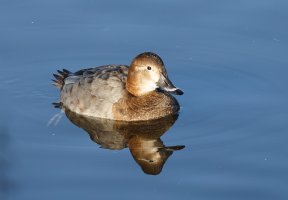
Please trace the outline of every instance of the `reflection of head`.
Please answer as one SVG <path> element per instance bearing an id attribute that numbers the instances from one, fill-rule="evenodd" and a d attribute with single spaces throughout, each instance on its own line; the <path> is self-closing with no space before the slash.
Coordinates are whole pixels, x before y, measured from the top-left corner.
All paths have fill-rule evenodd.
<path id="1" fill-rule="evenodd" d="M 124 122 L 102 119 L 83 116 L 72 112 L 68 110 L 65 110 L 66 115 L 72 123 L 82 128 L 89 133 L 91 139 L 102 147 L 114 150 L 118 149 L 122 149 L 128 146 L 134 159 L 141 167 L 144 173 L 156 175 L 160 173 L 166 161 L 173 152 L 173 151 L 182 149 L 185 147 L 183 146 L 165 147 L 160 138 L 174 123 L 177 119 L 178 115 L 173 115 L 163 118 L 149 121 L 133 122 Z"/>
<path id="2" fill-rule="evenodd" d="M 184 146 L 169 147 L 165 147 L 163 143 L 160 138 L 156 139 L 150 139 L 144 138 L 140 136 L 134 135 L 128 142 L 128 146 L 132 155 L 134 159 L 141 167 L 143 171 L 147 174 L 155 175 L 159 174 L 162 170 L 163 166 L 168 158 L 172 154 L 174 150 L 179 150 L 184 148 Z"/>

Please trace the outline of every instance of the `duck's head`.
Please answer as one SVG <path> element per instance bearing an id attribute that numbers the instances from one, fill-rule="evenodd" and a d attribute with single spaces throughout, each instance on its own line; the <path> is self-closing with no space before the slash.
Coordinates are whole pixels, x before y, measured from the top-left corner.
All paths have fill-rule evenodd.
<path id="1" fill-rule="evenodd" d="M 161 58 L 157 54 L 150 52 L 146 52 L 141 54 L 140 54 L 134 58 L 130 66 L 129 70 L 126 84 L 126 88 L 129 92 L 135 96 L 141 96 L 149 93 L 156 90 L 165 91 L 174 94 L 178 95 L 182 95 L 183 91 L 173 85 L 169 79 L 163 62 Z"/>

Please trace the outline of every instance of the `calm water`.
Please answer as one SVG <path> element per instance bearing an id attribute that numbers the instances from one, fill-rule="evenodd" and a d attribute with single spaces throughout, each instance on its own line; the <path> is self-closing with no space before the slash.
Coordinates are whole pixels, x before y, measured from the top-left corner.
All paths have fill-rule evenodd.
<path id="1" fill-rule="evenodd" d="M 275 0 L 211 1 L 207 0 L 165 1 L 98 1 L 62 0 L 38 1 L 0 0 L 0 89 L 1 93 L 0 124 L 0 199 L 111 199 L 158 199 L 156 198 L 211 200 L 221 199 L 266 200 L 288 200 L 288 150 L 287 145 L 288 93 L 288 33 L 288 1 Z M 119 64 L 129 64 L 133 57 L 142 51 L 154 51 L 163 58 L 172 81 L 186 93 L 178 98 L 181 105 L 181 112 L 177 120 L 169 130 L 158 137 L 164 146 L 186 145 L 184 149 L 176 151 L 168 157 L 159 175 L 146 175 L 126 147 L 128 141 L 119 136 L 123 140 L 117 148 L 123 150 L 110 150 L 107 146 L 102 147 L 91 140 L 87 132 L 71 123 L 64 114 L 58 124 L 46 125 L 59 110 L 52 107 L 51 103 L 57 100 L 59 93 L 51 84 L 52 73 L 61 68 L 76 70 L 80 68 L 114 63 Z M 109 139 L 110 145 L 114 146 L 116 141 Z"/>

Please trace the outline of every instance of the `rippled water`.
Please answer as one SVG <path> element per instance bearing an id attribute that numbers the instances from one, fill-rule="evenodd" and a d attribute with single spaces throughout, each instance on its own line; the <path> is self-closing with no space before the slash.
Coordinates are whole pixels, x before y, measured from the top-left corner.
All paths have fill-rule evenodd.
<path id="1" fill-rule="evenodd" d="M 0 74 L 1 105 L 0 110 L 0 199 L 98 199 L 133 199 L 161 198 L 170 199 L 260 199 L 287 199 L 288 169 L 287 153 L 288 85 L 287 32 L 288 2 L 279 0 L 209 1 L 118 1 L 37 1 L 2 0 L 0 8 Z M 52 73 L 61 67 L 76 71 L 80 68 L 108 64 L 129 64 L 134 56 L 143 51 L 154 51 L 163 58 L 172 82 L 186 92 L 183 96 L 177 97 L 181 105 L 181 112 L 176 122 L 160 139 L 165 146 L 185 145 L 184 149 L 176 151 L 169 157 L 158 175 L 146 175 L 124 144 L 122 151 L 103 148 L 91 140 L 87 132 L 71 123 L 64 114 L 57 125 L 46 126 L 50 119 L 60 111 L 50 105 L 57 100 L 59 93 L 51 84 Z"/>

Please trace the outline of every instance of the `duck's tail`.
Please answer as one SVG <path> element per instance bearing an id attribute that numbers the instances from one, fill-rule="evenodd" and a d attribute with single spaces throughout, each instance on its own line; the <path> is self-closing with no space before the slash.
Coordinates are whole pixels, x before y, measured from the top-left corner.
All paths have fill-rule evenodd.
<path id="1" fill-rule="evenodd" d="M 64 82 L 67 77 L 73 73 L 68 70 L 64 69 L 61 71 L 62 70 L 57 70 L 58 73 L 57 74 L 53 74 L 53 76 L 56 78 L 51 80 L 54 82 L 53 85 L 60 89 L 62 89 L 65 83 L 66 82 Z"/>

